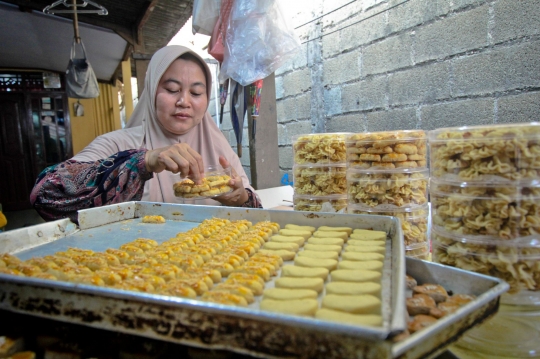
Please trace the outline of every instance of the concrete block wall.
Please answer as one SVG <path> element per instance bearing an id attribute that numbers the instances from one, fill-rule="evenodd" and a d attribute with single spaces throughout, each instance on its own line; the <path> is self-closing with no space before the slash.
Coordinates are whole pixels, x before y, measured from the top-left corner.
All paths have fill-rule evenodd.
<path id="1" fill-rule="evenodd" d="M 430 130 L 443 127 L 486 124 L 527 122 L 540 120 L 540 0 L 358 0 L 351 3 L 347 0 L 302 0 L 294 2 L 292 21 L 302 44 L 295 58 L 276 71 L 276 94 L 277 102 L 280 168 L 282 173 L 290 173 L 292 168 L 292 136 L 305 133 L 378 131 L 408 129 Z M 321 18 L 308 24 L 302 25 L 317 17 Z"/>

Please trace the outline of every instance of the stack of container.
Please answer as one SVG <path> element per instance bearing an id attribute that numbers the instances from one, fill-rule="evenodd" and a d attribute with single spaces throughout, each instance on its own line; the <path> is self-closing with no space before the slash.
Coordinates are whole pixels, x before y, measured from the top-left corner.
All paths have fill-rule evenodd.
<path id="1" fill-rule="evenodd" d="M 429 133 L 431 179 L 430 184 L 433 260 L 443 264 L 450 265 L 503 279 L 510 284 L 510 291 L 502 297 L 502 303 L 508 305 L 490 322 L 493 330 L 473 331 L 462 341 L 470 345 L 478 345 L 478 350 L 486 352 L 494 350 L 504 355 L 504 350 L 511 348 L 513 355 L 528 355 L 534 351 L 540 356 L 537 339 L 540 335 L 540 247 L 540 123 L 527 123 L 438 129 Z M 518 341 L 514 337 L 511 343 L 506 343 L 504 337 L 493 341 L 493 335 L 496 330 L 507 331 L 518 330 L 523 334 Z M 516 318 L 522 317 L 525 312 L 537 317 L 536 329 L 525 321 L 520 324 Z M 534 333 L 535 340 L 528 340 L 526 333 Z"/>
<path id="2" fill-rule="evenodd" d="M 293 153 L 294 159 L 293 172 L 294 192 L 293 201 L 295 210 L 301 211 L 324 212 L 345 212 L 347 207 L 346 159 L 345 137 L 349 133 L 326 133 L 322 134 L 310 134 L 293 136 Z"/>
<path id="3" fill-rule="evenodd" d="M 427 167 L 427 139 L 424 131 L 388 131 L 380 132 L 351 134 L 346 137 L 347 163 L 348 213 L 386 215 L 398 217 L 401 221 L 405 243 L 406 255 L 423 259 L 427 259 L 430 251 L 428 229 L 429 212 L 428 201 L 428 191 L 429 171 Z"/>

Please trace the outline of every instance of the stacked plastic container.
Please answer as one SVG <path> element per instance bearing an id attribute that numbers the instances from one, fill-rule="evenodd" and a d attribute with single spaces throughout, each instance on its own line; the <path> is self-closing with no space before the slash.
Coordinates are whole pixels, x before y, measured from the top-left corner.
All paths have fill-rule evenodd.
<path id="1" fill-rule="evenodd" d="M 359 214 L 373 214 L 394 216 L 400 218 L 405 241 L 406 255 L 423 259 L 427 259 L 430 251 L 428 228 L 429 213 L 428 200 L 428 193 L 429 171 L 427 167 L 427 137 L 423 131 L 387 131 L 379 132 L 351 134 L 346 137 L 347 161 L 347 175 L 348 213 Z"/>
<path id="2" fill-rule="evenodd" d="M 536 306 L 535 314 L 540 318 L 540 123 L 527 123 L 438 129 L 429 133 L 431 179 L 430 184 L 433 260 L 440 263 L 504 279 L 510 286 L 509 292 L 502 297 L 502 303 L 507 304 L 512 308 L 506 313 L 520 313 L 525 306 Z M 540 329 L 523 328 L 523 333 L 533 331 L 537 337 L 530 344 L 514 342 L 513 348 L 515 355 L 521 349 L 524 355 L 531 352 L 529 346 L 536 347 L 536 354 L 540 355 L 537 341 Z M 474 341 L 468 336 L 469 342 L 484 342 L 486 348 L 492 347 L 502 350 L 507 346 L 502 339 L 497 345 L 479 335 Z M 506 323 L 498 329 L 506 331 L 511 327 Z"/>
<path id="3" fill-rule="evenodd" d="M 293 169 L 294 194 L 293 201 L 295 210 L 301 211 L 324 212 L 345 212 L 347 207 L 346 159 L 345 137 L 349 133 L 325 133 L 321 134 L 313 134 L 297 135 L 292 138 L 294 162 Z"/>

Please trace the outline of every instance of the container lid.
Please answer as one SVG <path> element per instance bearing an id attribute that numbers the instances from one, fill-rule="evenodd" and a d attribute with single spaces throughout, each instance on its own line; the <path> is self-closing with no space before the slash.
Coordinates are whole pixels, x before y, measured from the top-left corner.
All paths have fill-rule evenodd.
<path id="1" fill-rule="evenodd" d="M 499 139 L 510 140 L 514 138 L 540 138 L 540 122 L 533 122 L 529 123 L 503 124 L 490 125 L 470 126 L 457 127 L 441 128 L 428 132 L 429 143 L 459 140 L 464 140 L 487 139 L 492 140 Z"/>
<path id="2" fill-rule="evenodd" d="M 301 142 L 305 142 L 317 140 L 329 140 L 344 141 L 346 137 L 352 133 L 346 132 L 336 132 L 334 133 L 321 133 L 301 134 L 292 136 L 292 143 Z"/>
<path id="3" fill-rule="evenodd" d="M 432 240 L 435 241 L 437 236 L 451 240 L 455 242 L 468 243 L 472 245 L 487 246 L 522 249 L 534 248 L 538 250 L 538 256 L 540 259 L 540 235 L 533 235 L 504 240 L 497 236 L 483 235 L 472 235 L 455 233 L 449 232 L 437 225 L 432 225 L 431 230 L 432 236 Z"/>
<path id="4" fill-rule="evenodd" d="M 315 195 L 304 195 L 296 194 L 294 195 L 293 196 L 293 201 L 297 200 L 320 201 L 332 201 L 347 200 L 347 195 L 338 194 L 334 195 L 317 196 Z"/>
<path id="5" fill-rule="evenodd" d="M 346 170 L 348 165 L 344 162 L 337 162 L 335 163 L 310 163 L 300 164 L 294 163 L 293 167 L 293 171 L 297 169 L 299 170 L 306 169 L 313 169 L 317 170 L 320 169 L 320 170 L 324 169 L 333 170 L 333 169 L 338 170 Z"/>
<path id="6" fill-rule="evenodd" d="M 540 180 L 526 181 L 512 181 L 500 182 L 496 181 L 492 182 L 455 182 L 451 180 L 432 177 L 430 179 L 430 194 L 440 196 L 446 196 L 450 195 L 468 199 L 489 200 L 499 200 L 506 198 L 510 201 L 521 200 L 540 201 Z"/>
<path id="7" fill-rule="evenodd" d="M 367 169 L 349 168 L 347 171 L 348 177 L 357 175 L 361 176 L 366 175 L 382 175 L 389 174 L 387 175 L 405 174 L 409 175 L 418 174 L 422 174 L 418 178 L 425 177 L 429 177 L 429 169 L 424 167 L 422 168 L 399 168 L 393 169 L 371 168 Z"/>
<path id="8" fill-rule="evenodd" d="M 397 207 L 390 210 L 382 209 L 378 208 L 368 207 L 364 205 L 354 204 L 349 204 L 348 209 L 349 213 L 353 213 L 353 211 L 365 212 L 371 214 L 393 216 L 407 216 L 408 220 L 422 218 L 429 219 L 429 204 L 420 205 L 413 207 Z"/>
<path id="9" fill-rule="evenodd" d="M 422 130 L 399 130 L 395 131 L 368 132 L 351 134 L 346 137 L 346 142 L 366 142 L 368 143 L 384 141 L 394 141 L 392 142 L 411 140 L 426 139 L 426 133 Z"/>

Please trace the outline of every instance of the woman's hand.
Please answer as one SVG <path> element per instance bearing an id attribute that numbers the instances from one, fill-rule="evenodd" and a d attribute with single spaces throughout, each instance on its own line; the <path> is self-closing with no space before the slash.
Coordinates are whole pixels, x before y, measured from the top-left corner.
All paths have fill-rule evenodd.
<path id="1" fill-rule="evenodd" d="M 182 178 L 189 175 L 194 182 L 199 183 L 204 176 L 204 166 L 201 155 L 190 147 L 188 144 L 183 143 L 179 143 L 173 145 L 157 149 L 149 150 L 146 152 L 145 159 L 146 167 L 149 172 L 159 173 L 165 170 L 175 173 L 179 173 Z"/>
<path id="2" fill-rule="evenodd" d="M 231 172 L 232 178 L 229 182 L 229 186 L 233 188 L 233 191 L 229 193 L 213 198 L 214 200 L 218 201 L 222 204 L 228 206 L 240 206 L 246 202 L 249 198 L 247 191 L 244 187 L 242 179 L 231 166 Z M 225 168 L 230 167 L 229 163 L 224 157 L 220 156 L 219 161 L 222 167 Z"/>

